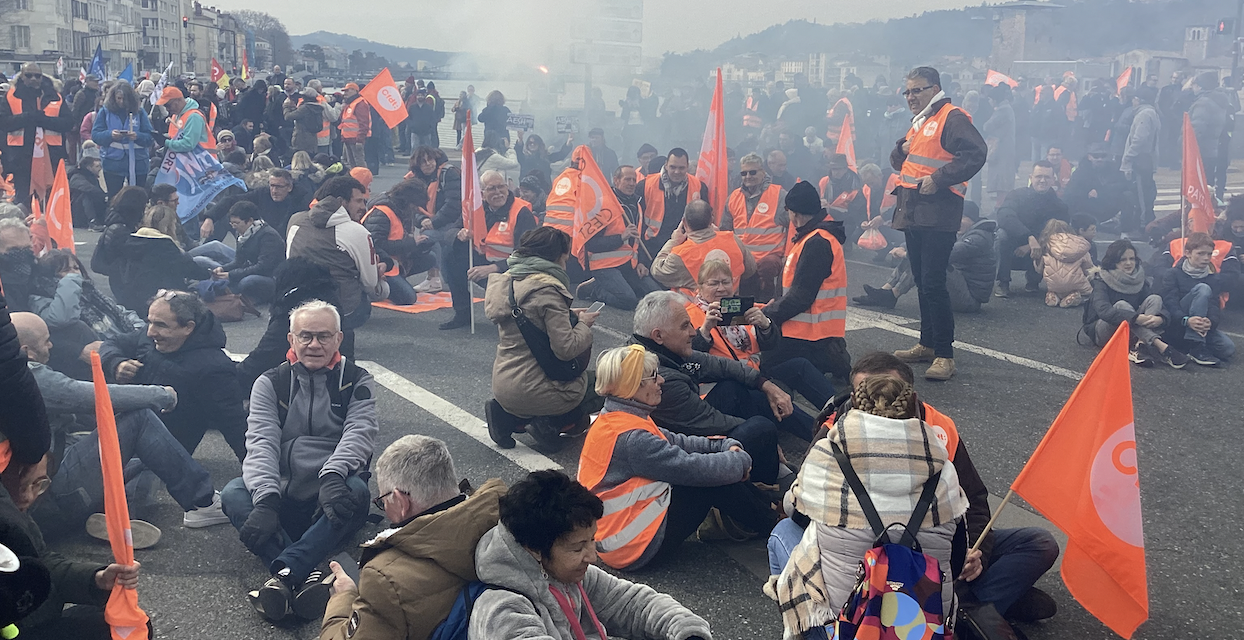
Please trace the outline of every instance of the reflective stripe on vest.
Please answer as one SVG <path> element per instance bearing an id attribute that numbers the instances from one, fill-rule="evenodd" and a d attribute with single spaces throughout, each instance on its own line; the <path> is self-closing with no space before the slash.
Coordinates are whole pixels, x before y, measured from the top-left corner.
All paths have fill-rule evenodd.
<path id="1" fill-rule="evenodd" d="M 664 522 L 671 495 L 671 488 L 668 483 L 637 477 L 631 478 L 614 488 L 601 491 L 600 486 L 612 460 L 617 438 L 627 432 L 637 430 L 646 432 L 666 441 L 665 436 L 650 419 L 641 418 L 624 412 L 606 412 L 597 418 L 584 441 L 577 479 L 604 502 L 604 513 L 598 523 L 596 548 L 601 559 L 612 568 L 623 569 L 631 565 L 643 555 Z"/>
<path id="2" fill-rule="evenodd" d="M 817 229 L 794 244 L 784 266 L 782 277 L 783 291 L 789 291 L 794 282 L 794 278 L 803 248 L 811 237 L 818 236 L 829 242 L 833 256 L 830 276 L 821 283 L 817 295 L 809 308 L 783 323 L 782 332 L 783 337 L 812 341 L 833 337 L 845 337 L 847 277 L 842 249 L 837 239 L 824 229 Z"/>
<path id="3" fill-rule="evenodd" d="M 785 249 L 785 230 L 776 223 L 776 215 L 779 205 L 780 185 L 771 184 L 760 197 L 754 210 L 749 213 L 747 209 L 747 197 L 741 188 L 734 191 L 730 196 L 727 203 L 727 210 L 731 216 L 734 232 L 745 248 L 752 253 L 754 259 L 758 261 L 773 254 L 781 254 Z"/>
<path id="4" fill-rule="evenodd" d="M 722 252 L 731 270 L 734 290 L 737 290 L 744 271 L 744 259 L 737 240 L 732 232 L 718 231 L 713 238 L 702 243 L 698 243 L 689 238 L 683 243 L 672 248 L 671 253 L 680 257 L 685 267 L 689 273 L 692 281 L 698 281 L 698 274 L 705 261 L 709 259 L 710 253 L 717 251 Z"/>
<path id="5" fill-rule="evenodd" d="M 359 223 L 365 223 L 369 216 L 376 211 L 383 213 L 389 220 L 389 230 L 386 239 L 390 241 L 394 241 L 401 240 L 405 235 L 404 226 L 396 214 L 389 205 L 376 205 L 363 216 Z M 397 256 L 389 255 L 395 265 L 383 275 L 387 276 L 396 276 L 400 275 L 400 262 Z"/>
<path id="6" fill-rule="evenodd" d="M 361 122 L 355 115 L 355 108 L 365 101 L 361 98 L 358 99 L 346 106 L 341 117 L 339 128 L 342 138 L 349 138 L 354 139 L 366 137 L 368 133 L 363 131 Z"/>
<path id="7" fill-rule="evenodd" d="M 507 259 L 513 252 L 515 244 L 514 229 L 516 224 L 518 212 L 525 207 L 529 209 L 530 205 L 526 201 L 515 197 L 506 220 L 499 222 L 490 228 L 484 240 L 483 252 L 486 258 L 493 261 Z"/>
<path id="8" fill-rule="evenodd" d="M 12 115 L 17 116 L 23 114 L 22 100 L 16 96 L 16 88 L 14 87 L 7 92 L 6 97 Z M 26 127 L 22 127 L 7 133 L 7 146 L 19 148 L 24 146 L 24 142 Z M 36 131 L 42 131 L 43 140 L 49 146 L 62 146 L 63 138 L 61 133 L 37 127 Z M 52 118 L 59 117 L 63 101 L 58 97 L 55 101 L 49 102 L 42 110 L 45 115 Z M 39 101 L 36 97 L 36 106 Z"/>
<path id="9" fill-rule="evenodd" d="M 641 232 L 644 240 L 649 240 L 656 237 L 659 233 L 663 223 L 665 211 L 665 193 L 661 186 L 661 174 L 658 172 L 648 176 L 644 180 L 644 202 L 642 215 L 643 221 Z M 700 199 L 702 184 L 695 176 L 688 174 L 687 178 L 688 184 L 685 192 L 688 202 Z"/>
<path id="10" fill-rule="evenodd" d="M 325 106 L 326 101 L 323 95 L 317 95 L 317 102 L 321 104 L 322 122 L 322 126 L 320 131 L 316 133 L 317 142 L 317 146 L 324 146 L 328 145 L 331 137 L 331 124 L 326 115 Z"/>
<path id="11" fill-rule="evenodd" d="M 906 138 L 910 145 L 909 153 L 901 168 L 899 181 L 899 185 L 905 188 L 917 189 L 922 178 L 929 176 L 954 159 L 954 155 L 944 149 L 940 140 L 949 114 L 957 111 L 970 118 L 967 113 L 947 102 L 938 112 L 928 117 L 919 130 L 909 129 Z M 951 191 L 960 197 L 965 197 L 967 184 L 961 183 L 949 187 Z"/>

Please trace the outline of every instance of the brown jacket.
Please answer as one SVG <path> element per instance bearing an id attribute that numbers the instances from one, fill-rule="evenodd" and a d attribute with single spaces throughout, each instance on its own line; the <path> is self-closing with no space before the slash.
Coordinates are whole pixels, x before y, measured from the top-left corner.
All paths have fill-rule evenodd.
<path id="1" fill-rule="evenodd" d="M 897 201 L 892 220 L 892 227 L 897 230 L 924 229 L 957 233 L 963 213 L 963 199 L 950 190 L 950 186 L 971 180 L 984 166 L 987 156 L 987 145 L 969 117 L 960 110 L 947 115 L 940 139 L 941 147 L 954 156 L 952 160 L 933 173 L 932 177 L 938 188 L 933 194 L 923 195 L 916 189 L 900 187 L 895 188 Z M 897 141 L 890 155 L 891 167 L 899 172 L 908 154 L 902 150 L 905 138 Z M 943 105 L 942 100 L 932 105 L 931 113 L 936 113 Z"/>
<path id="2" fill-rule="evenodd" d="M 591 348 L 593 336 L 591 328 L 582 323 L 570 326 L 570 303 L 573 298 L 564 286 L 552 276 L 537 273 L 515 280 L 507 273 L 490 275 L 485 297 L 485 314 L 498 328 L 500 337 L 493 369 L 492 388 L 494 397 L 506 411 L 523 418 L 564 414 L 578 406 L 587 392 L 588 378 L 587 373 L 572 381 L 560 382 L 549 380 L 533 356 L 512 316 L 508 298 L 510 282 L 514 282 L 516 300 L 532 323 L 548 334 L 553 351 L 559 359 L 570 360 Z"/>
<path id="3" fill-rule="evenodd" d="M 475 549 L 481 537 L 498 523 L 498 498 L 508 490 L 500 479 L 491 479 L 465 501 L 443 511 L 418 517 L 399 529 L 389 529 L 364 545 L 364 558 L 357 590 L 336 594 L 329 600 L 322 626 L 320 640 L 389 640 L 394 639 L 425 640 L 445 618 L 459 593 L 467 583 L 478 579 L 475 568 Z"/>

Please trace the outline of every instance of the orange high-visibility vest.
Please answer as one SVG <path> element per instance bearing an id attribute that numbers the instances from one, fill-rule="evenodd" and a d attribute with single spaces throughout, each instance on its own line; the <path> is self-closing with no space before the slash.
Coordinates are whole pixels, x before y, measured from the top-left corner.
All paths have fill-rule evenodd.
<path id="1" fill-rule="evenodd" d="M 345 107 L 342 114 L 339 127 L 341 135 L 343 139 L 348 138 L 352 139 L 365 138 L 369 136 L 371 132 L 363 130 L 361 121 L 355 115 L 356 107 L 366 102 L 362 98 L 358 98 Z"/>
<path id="2" fill-rule="evenodd" d="M 1076 92 L 1072 91 L 1065 109 L 1065 116 L 1070 121 L 1074 121 L 1078 114 L 1077 101 Z M 1061 85 L 1056 87 L 1053 93 L 1053 97 L 1057 101 L 1068 89 Z"/>
<path id="3" fill-rule="evenodd" d="M 1230 254 L 1234 247 L 1231 242 L 1219 240 L 1214 240 L 1214 249 L 1211 256 L 1211 263 L 1214 267 L 1215 272 L 1221 272 L 1223 262 Z M 1169 243 L 1169 251 L 1173 260 L 1172 266 L 1180 260 L 1183 256 L 1183 251 L 1185 242 L 1185 238 L 1176 238 Z M 1229 298 L 1229 292 L 1223 291 L 1219 295 L 1220 306 L 1224 307 Z"/>
<path id="4" fill-rule="evenodd" d="M 317 102 L 321 104 L 322 122 L 322 126 L 320 131 L 316 133 L 317 142 L 317 146 L 326 146 L 330 144 L 331 134 L 331 124 L 326 115 L 326 101 L 323 95 L 317 95 Z"/>
<path id="5" fill-rule="evenodd" d="M 23 114 L 22 101 L 16 94 L 15 86 L 7 92 L 6 97 L 12 115 L 17 116 Z M 7 145 L 11 148 L 19 148 L 24 146 L 25 126 L 7 133 Z M 43 136 L 45 143 L 49 146 L 61 146 L 63 142 L 62 133 L 44 129 Z M 49 117 L 59 117 L 63 101 L 59 97 L 54 101 L 50 102 L 41 110 Z"/>
<path id="6" fill-rule="evenodd" d="M 759 107 L 759 102 L 755 96 L 749 96 L 746 101 L 743 116 L 743 126 L 750 128 L 759 129 L 763 128 L 763 122 L 758 113 Z"/>
<path id="7" fill-rule="evenodd" d="M 859 190 L 852 190 L 837 194 L 835 198 L 827 207 L 831 219 L 837 220 L 844 218 L 850 205 L 858 195 Z M 821 197 L 824 199 L 830 186 L 829 177 L 822 177 L 819 183 Z M 836 212 L 839 217 L 834 217 Z"/>
<path id="8" fill-rule="evenodd" d="M 954 155 L 943 148 L 940 140 L 947 117 L 953 112 L 960 112 L 970 119 L 969 114 L 947 102 L 938 112 L 928 117 L 919 131 L 909 128 L 906 138 L 910 145 L 909 153 L 902 166 L 898 185 L 907 188 L 917 189 L 921 178 L 931 175 L 954 159 Z M 967 182 L 949 186 L 952 192 L 962 198 L 966 196 Z"/>
<path id="9" fill-rule="evenodd" d="M 507 259 L 513 252 L 515 245 L 514 231 L 519 211 L 525 208 L 530 209 L 530 204 L 524 200 L 516 197 L 511 206 L 506 220 L 501 221 L 491 227 L 485 237 L 483 251 L 486 258 L 493 261 Z"/>
<path id="10" fill-rule="evenodd" d="M 601 413 L 588 432 L 583 444 L 578 472 L 578 481 L 598 496 L 604 503 L 604 516 L 597 522 L 596 545 L 599 558 L 614 569 L 624 569 L 638 560 L 647 549 L 664 523 L 671 496 L 671 484 L 640 477 L 632 478 L 612 489 L 602 491 L 599 487 L 609 468 L 617 438 L 627 432 L 637 430 L 652 434 L 664 440 L 668 440 L 650 418 L 643 418 L 621 411 Z"/>
<path id="11" fill-rule="evenodd" d="M 881 203 L 881 212 L 884 213 L 887 209 L 891 209 L 897 205 L 897 197 L 894 193 L 898 185 L 898 174 L 892 173 L 887 179 Z"/>
<path id="12" fill-rule="evenodd" d="M 657 172 L 644 178 L 644 202 L 642 216 L 644 224 L 640 228 L 644 241 L 654 238 L 660 233 L 665 213 L 665 194 L 661 186 L 661 174 Z M 688 184 L 686 190 L 687 203 L 700 199 L 702 186 L 702 182 L 693 175 L 687 174 Z"/>
<path id="13" fill-rule="evenodd" d="M 194 109 L 177 115 L 169 122 L 168 139 L 175 139 L 182 128 L 183 129 L 190 118 L 196 114 L 202 118 L 202 113 L 197 109 Z M 215 150 L 216 146 L 215 139 L 210 127 L 206 127 L 206 132 L 207 140 L 199 143 L 202 148 Z"/>
<path id="14" fill-rule="evenodd" d="M 749 216 L 747 209 L 747 197 L 741 188 L 734 191 L 730 196 L 727 203 L 727 210 L 731 216 L 734 232 L 745 248 L 749 250 L 757 261 L 772 255 L 781 255 L 785 250 L 786 230 L 777 224 L 776 219 L 778 208 L 781 204 L 778 200 L 781 190 L 781 185 L 771 184 L 761 196 L 755 208 Z"/>
<path id="15" fill-rule="evenodd" d="M 744 258 L 739 247 L 739 242 L 731 231 L 718 231 L 713 238 L 702 243 L 698 243 L 689 238 L 683 243 L 672 248 L 670 252 L 681 258 L 693 281 L 698 281 L 698 273 L 712 251 L 722 251 L 727 257 L 732 275 L 734 291 L 738 289 L 739 283 L 744 271 Z"/>
<path id="16" fill-rule="evenodd" d="M 587 267 L 589 271 L 594 271 L 611 268 L 616 268 L 628 263 L 634 266 L 637 262 L 637 244 L 630 239 L 614 250 L 595 253 L 587 251 Z M 616 216 L 606 228 L 597 233 L 604 235 L 621 235 L 625 232 L 626 224 L 622 216 Z"/>
<path id="17" fill-rule="evenodd" d="M 389 221 L 389 230 L 386 239 L 390 241 L 394 241 L 401 240 L 405 235 L 404 226 L 399 218 L 389 205 L 376 205 L 364 215 L 360 222 L 365 222 L 374 212 L 379 211 L 387 217 Z M 383 275 L 387 276 L 396 276 L 400 275 L 400 264 L 397 256 L 389 256 L 394 262 L 394 266 Z"/>
<path id="18" fill-rule="evenodd" d="M 575 179 L 569 176 L 558 176 L 554 181 L 553 186 L 546 198 L 543 226 L 553 226 L 565 232 L 573 237 L 574 212 L 578 202 L 577 191 L 573 187 Z"/>
<path id="19" fill-rule="evenodd" d="M 796 242 L 786 260 L 782 276 L 783 291 L 788 291 L 793 284 L 799 258 L 809 238 L 816 236 L 822 237 L 829 242 L 833 255 L 831 275 L 822 282 L 815 299 L 809 309 L 793 317 L 782 324 L 782 333 L 784 337 L 813 341 L 831 337 L 845 337 L 847 276 L 842 248 L 837 239 L 827 231 L 818 228 Z"/>
<path id="20" fill-rule="evenodd" d="M 714 328 L 715 335 L 709 353 L 721 357 L 738 361 L 759 371 L 761 354 L 756 333 L 756 328 L 751 325 L 739 325 L 748 333 L 750 340 L 750 348 L 740 348 L 730 344 L 726 339 L 723 331 L 718 327 Z M 693 326 L 698 329 L 703 326 L 707 316 L 696 301 L 689 301 L 685 306 Z"/>

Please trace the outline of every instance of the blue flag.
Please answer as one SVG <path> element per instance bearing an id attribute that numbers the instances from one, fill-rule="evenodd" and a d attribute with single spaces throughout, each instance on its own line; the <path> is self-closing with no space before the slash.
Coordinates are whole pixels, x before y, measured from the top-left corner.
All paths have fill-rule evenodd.
<path id="1" fill-rule="evenodd" d="M 107 78 L 103 61 L 102 52 L 102 44 L 97 44 L 96 50 L 92 59 L 88 73 L 96 75 L 101 81 Z"/>
<path id="2" fill-rule="evenodd" d="M 246 187 L 243 181 L 225 170 L 212 152 L 201 147 L 189 152 L 167 152 L 156 177 L 155 184 L 172 184 L 176 186 L 179 197 L 178 216 L 183 223 L 198 215 L 226 188 L 236 185 L 245 191 Z"/>
<path id="3" fill-rule="evenodd" d="M 127 63 L 127 65 L 123 71 L 119 74 L 117 78 L 125 81 L 131 85 L 134 85 L 133 68 L 132 61 L 131 63 Z"/>

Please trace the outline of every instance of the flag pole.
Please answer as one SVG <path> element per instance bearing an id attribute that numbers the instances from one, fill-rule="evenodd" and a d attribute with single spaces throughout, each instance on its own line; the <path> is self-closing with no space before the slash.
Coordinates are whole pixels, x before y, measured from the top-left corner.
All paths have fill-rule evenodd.
<path id="1" fill-rule="evenodd" d="M 470 309 L 470 314 L 471 334 L 475 334 L 476 329 L 475 324 L 475 311 L 473 298 L 472 281 L 468 276 L 466 285 L 467 291 L 467 299 Z M 469 264 L 468 273 L 474 266 L 473 258 L 474 254 L 473 238 L 468 238 L 468 248 Z"/>
<path id="2" fill-rule="evenodd" d="M 968 553 L 978 551 L 988 533 L 991 531 L 997 519 L 1009 502 L 1014 493 L 1014 489 L 1009 489 L 1002 501 L 992 515 L 986 526 Z"/>

